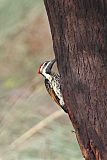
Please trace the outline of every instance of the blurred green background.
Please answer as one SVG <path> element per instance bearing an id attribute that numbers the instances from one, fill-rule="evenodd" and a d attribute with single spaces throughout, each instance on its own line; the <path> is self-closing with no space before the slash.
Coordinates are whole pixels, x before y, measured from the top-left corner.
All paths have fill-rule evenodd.
<path id="1" fill-rule="evenodd" d="M 79 160 L 83 159 L 81 155 L 79 147 L 76 140 L 75 135 L 72 131 L 73 129 L 70 121 L 67 115 L 65 114 L 52 121 L 44 127 L 43 127 L 36 133 L 31 135 L 22 142 L 17 145 L 13 143 L 21 136 L 42 120 L 44 123 L 45 118 L 52 114 L 58 110 L 57 104 L 53 102 L 46 91 L 44 86 L 42 77 L 37 74 L 38 66 L 44 61 L 50 59 L 54 57 L 51 38 L 48 21 L 43 2 L 42 0 L 0 0 L 0 160 L 42 160 Z M 12 144 L 15 146 L 12 148 Z"/>

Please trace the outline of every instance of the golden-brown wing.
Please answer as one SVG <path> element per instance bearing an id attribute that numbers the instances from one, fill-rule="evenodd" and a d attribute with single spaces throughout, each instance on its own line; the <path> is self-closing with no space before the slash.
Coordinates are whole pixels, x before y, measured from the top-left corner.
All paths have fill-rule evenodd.
<path id="1" fill-rule="evenodd" d="M 65 105 L 63 106 L 60 105 L 60 100 L 57 96 L 54 91 L 51 87 L 49 82 L 46 78 L 45 80 L 45 85 L 47 90 L 51 97 L 63 110 L 67 113 L 68 113 L 68 110 L 66 106 Z"/>

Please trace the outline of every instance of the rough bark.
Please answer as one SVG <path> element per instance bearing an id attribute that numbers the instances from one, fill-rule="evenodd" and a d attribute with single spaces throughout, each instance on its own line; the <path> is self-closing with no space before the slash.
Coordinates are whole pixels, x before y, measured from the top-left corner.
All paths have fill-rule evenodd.
<path id="1" fill-rule="evenodd" d="M 82 152 L 86 160 L 107 160 L 107 0 L 44 0 L 49 20 L 52 36 L 53 42 L 53 46 L 58 67 L 62 82 L 62 90 L 64 98 L 65 103 L 69 110 L 69 116 L 76 131 L 76 136 Z"/>

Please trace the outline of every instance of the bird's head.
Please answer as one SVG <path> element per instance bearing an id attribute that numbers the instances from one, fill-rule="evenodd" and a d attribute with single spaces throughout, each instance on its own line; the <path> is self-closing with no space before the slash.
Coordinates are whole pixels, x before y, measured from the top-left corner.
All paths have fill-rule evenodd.
<path id="1" fill-rule="evenodd" d="M 54 64 L 56 60 L 54 59 L 55 60 L 47 61 L 46 61 L 40 65 L 38 72 L 38 74 L 43 74 L 41 75 L 45 76 L 45 74 L 50 74 L 51 72 L 52 67 Z"/>

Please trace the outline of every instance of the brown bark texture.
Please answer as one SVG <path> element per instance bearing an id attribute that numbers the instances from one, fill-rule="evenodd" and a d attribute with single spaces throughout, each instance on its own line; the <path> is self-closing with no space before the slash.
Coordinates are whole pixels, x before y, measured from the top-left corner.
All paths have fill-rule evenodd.
<path id="1" fill-rule="evenodd" d="M 107 0 L 44 0 L 44 1 L 48 16 L 52 35 L 54 52 L 57 60 L 58 69 L 61 76 L 61 83 L 62 91 L 66 105 L 69 111 L 69 116 L 71 120 L 76 132 L 76 136 L 81 149 L 82 153 L 86 160 L 107 160 Z"/>

